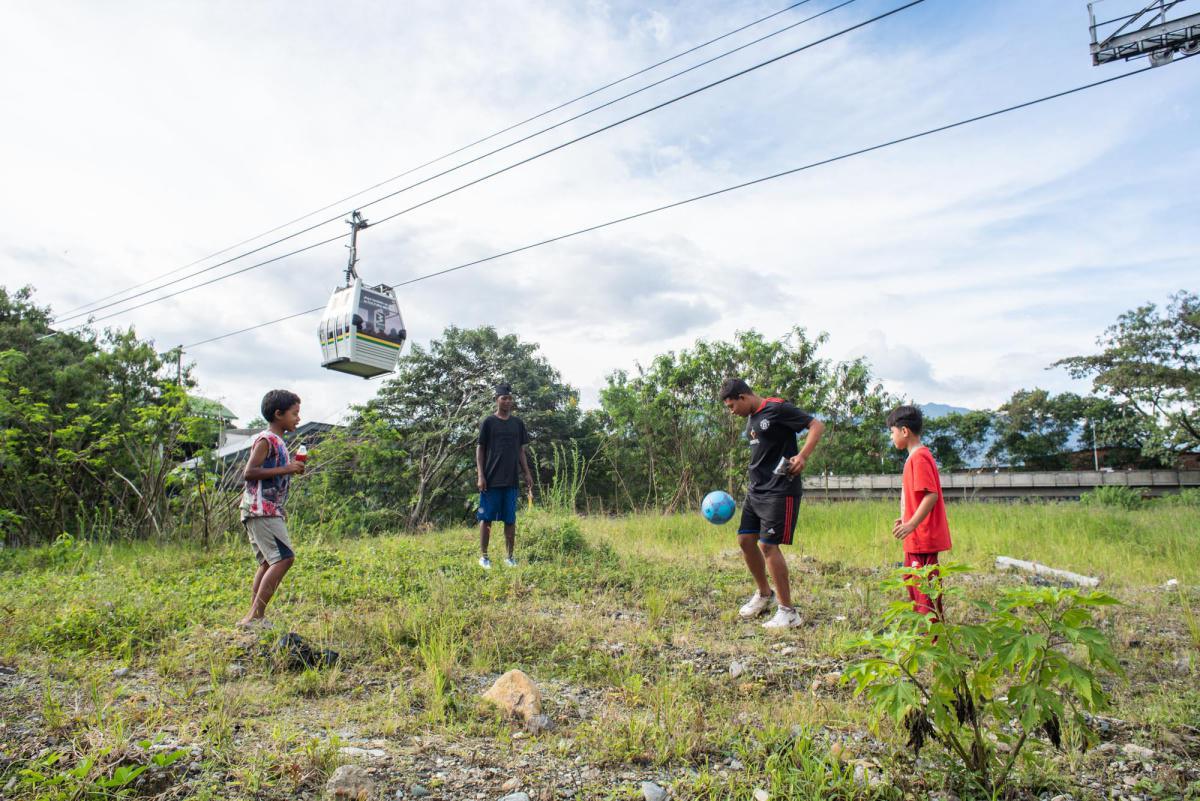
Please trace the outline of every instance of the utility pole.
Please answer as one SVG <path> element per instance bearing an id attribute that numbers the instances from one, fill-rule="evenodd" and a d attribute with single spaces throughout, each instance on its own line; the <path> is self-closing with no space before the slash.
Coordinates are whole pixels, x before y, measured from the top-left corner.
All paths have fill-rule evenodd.
<path id="1" fill-rule="evenodd" d="M 1098 458 L 1098 451 L 1096 433 L 1095 423 L 1094 419 L 1090 421 L 1093 438 L 1093 445 L 1094 467 L 1095 471 L 1099 473 L 1100 469 Z"/>
<path id="2" fill-rule="evenodd" d="M 182 387 L 182 368 L 183 346 L 179 345 L 175 350 L 176 358 L 177 380 L 177 385 Z"/>

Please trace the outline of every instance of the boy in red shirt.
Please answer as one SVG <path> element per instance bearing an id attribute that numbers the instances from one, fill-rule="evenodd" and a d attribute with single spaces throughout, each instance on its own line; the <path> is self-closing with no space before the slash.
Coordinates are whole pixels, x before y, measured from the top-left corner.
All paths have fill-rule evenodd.
<path id="1" fill-rule="evenodd" d="M 938 564 L 938 554 L 952 547 L 938 469 L 932 453 L 921 443 L 920 436 L 923 425 L 923 415 L 917 407 L 905 405 L 895 408 L 886 419 L 893 445 L 909 454 L 904 466 L 900 516 L 894 523 L 893 536 L 903 542 L 905 567 L 916 568 Z M 918 586 L 909 586 L 908 591 L 916 612 L 935 615 L 935 622 L 942 613 L 941 596 L 931 600 Z"/>

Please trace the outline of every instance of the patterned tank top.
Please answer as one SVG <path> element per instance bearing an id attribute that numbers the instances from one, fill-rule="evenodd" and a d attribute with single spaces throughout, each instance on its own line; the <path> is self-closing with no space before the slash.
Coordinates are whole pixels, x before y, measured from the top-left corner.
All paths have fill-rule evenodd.
<path id="1" fill-rule="evenodd" d="M 266 479 L 246 481 L 240 506 L 242 520 L 260 517 L 285 517 L 284 509 L 290 485 L 290 475 L 281 475 Z M 287 465 L 290 459 L 286 446 L 281 438 L 268 430 L 257 433 L 251 442 L 251 453 L 260 440 L 266 440 L 269 446 L 269 451 L 261 467 L 269 469 Z"/>

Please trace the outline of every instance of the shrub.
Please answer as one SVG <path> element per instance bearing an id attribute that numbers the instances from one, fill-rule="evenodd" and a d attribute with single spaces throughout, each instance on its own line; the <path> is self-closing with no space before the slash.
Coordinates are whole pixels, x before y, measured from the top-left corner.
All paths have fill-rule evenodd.
<path id="1" fill-rule="evenodd" d="M 1087 714 L 1105 707 L 1109 701 L 1095 671 L 1122 672 L 1104 634 L 1092 624 L 1092 609 L 1118 602 L 1103 593 L 1053 587 L 1021 587 L 1002 590 L 996 604 L 978 603 L 981 620 L 971 624 L 955 619 L 957 587 L 945 591 L 946 609 L 940 622 L 913 611 L 909 600 L 893 602 L 885 616 L 885 627 L 880 633 L 867 632 L 850 641 L 847 647 L 867 655 L 847 668 L 844 680 L 856 684 L 856 694 L 865 694 L 877 718 L 888 717 L 908 732 L 908 744 L 918 752 L 928 740 L 938 743 L 963 765 L 976 788 L 993 797 L 1000 794 L 1021 751 L 1030 737 L 1043 737 L 1058 749 L 1095 740 L 1087 724 Z M 920 585 L 931 597 L 943 592 L 937 568 L 924 568 L 907 580 L 901 568 L 883 587 L 888 592 L 903 598 L 906 586 Z M 941 566 L 942 574 L 965 572 L 968 567 Z"/>
<path id="2" fill-rule="evenodd" d="M 545 514 L 526 515 L 527 523 L 522 534 L 522 551 L 529 562 L 563 562 L 586 555 L 590 549 L 576 517 Z"/>
<path id="3" fill-rule="evenodd" d="M 1193 508 L 1200 507 L 1200 488 L 1190 488 L 1188 489 L 1182 489 L 1179 493 L 1170 495 L 1163 496 L 1158 502 L 1167 506 L 1173 506 Z"/>
<path id="4" fill-rule="evenodd" d="M 1094 507 L 1111 507 L 1133 510 L 1143 507 L 1144 501 L 1140 492 L 1134 488 L 1122 486 L 1103 486 L 1083 494 L 1080 500 L 1082 505 Z"/>

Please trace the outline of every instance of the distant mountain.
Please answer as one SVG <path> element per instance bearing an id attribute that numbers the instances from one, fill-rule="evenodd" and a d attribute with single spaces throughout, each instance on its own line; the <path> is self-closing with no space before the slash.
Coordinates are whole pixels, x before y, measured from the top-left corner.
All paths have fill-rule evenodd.
<path id="1" fill-rule="evenodd" d="M 924 416 L 931 419 L 939 418 L 954 413 L 966 413 L 973 410 L 964 407 L 960 407 L 937 403 L 917 404 Z"/>

